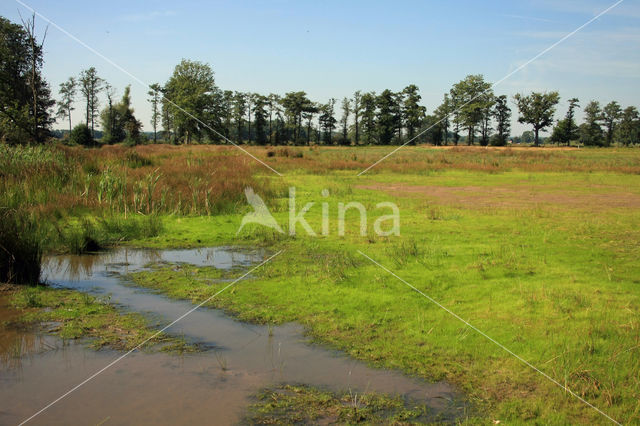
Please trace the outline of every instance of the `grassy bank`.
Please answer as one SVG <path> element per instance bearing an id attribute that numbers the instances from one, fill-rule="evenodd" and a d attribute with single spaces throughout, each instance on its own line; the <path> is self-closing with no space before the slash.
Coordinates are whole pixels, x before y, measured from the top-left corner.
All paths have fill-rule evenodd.
<path id="1" fill-rule="evenodd" d="M 378 366 L 394 368 L 429 379 L 446 379 L 456 384 L 481 406 L 485 419 L 513 423 L 532 421 L 545 424 L 604 423 L 606 419 L 533 371 L 360 255 L 360 250 L 621 422 L 632 423 L 640 421 L 639 293 L 640 261 L 640 153 L 636 150 L 497 149 L 408 147 L 359 178 L 356 174 L 389 151 L 386 147 L 348 149 L 328 148 L 248 148 L 286 176 L 279 178 L 259 166 L 248 165 L 247 180 L 235 181 L 234 194 L 217 193 L 229 208 L 207 212 L 205 198 L 196 198 L 188 209 L 176 200 L 188 198 L 188 187 L 177 186 L 169 207 L 154 211 L 163 224 L 156 234 L 129 235 L 128 244 L 153 247 L 206 246 L 223 244 L 262 245 L 284 253 L 211 302 L 243 319 L 261 322 L 300 321 L 316 339 Z M 167 164 L 156 185 L 170 188 L 180 169 L 201 162 L 202 188 L 237 176 L 227 168 L 223 173 L 215 164 L 238 164 L 240 153 L 222 147 L 141 147 L 133 150 L 153 163 L 134 168 L 143 176 L 150 176 L 160 164 Z M 225 286 L 219 270 L 186 267 L 162 268 L 132 275 L 136 283 L 178 298 L 201 300 Z M 307 201 L 316 203 L 304 217 L 320 236 L 310 237 L 299 227 L 295 238 L 255 226 L 235 235 L 244 213 L 249 211 L 241 189 L 250 184 L 263 197 L 280 224 L 287 230 L 287 186 L 296 186 L 298 211 Z M 88 219 L 97 222 L 102 215 L 124 221 L 147 216 L 144 210 L 133 214 L 134 193 L 128 191 L 120 203 L 97 202 L 96 179 L 89 190 L 89 202 L 72 208 L 54 200 L 42 207 L 26 203 L 21 207 L 33 212 L 60 210 L 58 225 L 64 228 Z M 379 237 L 371 232 L 375 219 L 390 212 L 375 205 L 385 200 L 397 203 L 401 212 L 401 236 Z M 368 209 L 367 236 L 360 236 L 357 210 L 347 212 L 344 236 L 338 235 L 337 204 L 359 200 Z M 111 150 L 92 156 L 99 168 L 124 161 Z M 330 211 L 329 235 L 321 236 L 321 203 L 327 203 Z M 155 189 L 151 200 L 161 200 L 162 192 Z M 78 174 L 86 170 L 81 152 Z M 76 187 L 80 199 L 85 190 Z"/>
<path id="2" fill-rule="evenodd" d="M 47 323 L 46 331 L 64 339 L 76 340 L 83 339 L 94 349 L 107 348 L 126 351 L 136 347 L 157 333 L 154 324 L 138 313 L 121 313 L 107 301 L 77 291 L 51 288 L 44 286 L 26 287 L 14 286 L 3 290 L 10 295 L 11 305 L 21 313 L 6 327 L 18 327 Z M 146 350 L 152 349 L 180 353 L 197 351 L 197 347 L 180 338 L 161 333 L 141 349 Z"/>

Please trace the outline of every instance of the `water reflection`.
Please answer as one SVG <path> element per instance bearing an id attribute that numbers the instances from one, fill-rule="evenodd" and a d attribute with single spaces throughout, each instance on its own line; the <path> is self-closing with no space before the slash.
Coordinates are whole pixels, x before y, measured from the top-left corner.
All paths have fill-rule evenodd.
<path id="1" fill-rule="evenodd" d="M 227 247 L 206 248 L 170 250 L 136 249 L 122 248 L 107 252 L 97 254 L 52 256 L 45 259 L 43 270 L 43 276 L 45 280 L 55 277 L 63 277 L 67 280 L 82 280 L 90 278 L 96 273 L 114 272 L 119 273 L 126 273 L 136 271 L 152 265 L 158 265 L 187 264 L 201 267 L 210 266 L 220 269 L 227 270 L 238 268 L 245 268 L 265 259 L 265 251 L 261 249 L 247 250 L 232 249 Z"/>
<path id="2" fill-rule="evenodd" d="M 8 295 L 0 295 L 0 338 L 0 365 L 4 368 L 10 370 L 19 370 L 25 360 L 31 359 L 32 356 L 49 351 L 58 349 L 59 340 L 47 335 L 39 334 L 31 327 L 27 327 L 23 325 L 15 323 L 21 313 L 10 306 Z"/>

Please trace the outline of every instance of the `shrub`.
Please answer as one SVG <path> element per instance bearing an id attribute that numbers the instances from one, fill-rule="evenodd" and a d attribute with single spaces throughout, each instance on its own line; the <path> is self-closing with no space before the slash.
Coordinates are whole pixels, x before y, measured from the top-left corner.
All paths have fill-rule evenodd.
<path id="1" fill-rule="evenodd" d="M 93 146 L 95 143 L 90 130 L 85 124 L 79 124 L 72 129 L 70 136 L 70 143 L 86 146 Z"/>
<path id="2" fill-rule="evenodd" d="M 41 271 L 42 250 L 40 230 L 37 222 L 33 217 L 15 209 L 0 210 L 0 282 L 19 284 L 35 285 L 39 283 Z"/>

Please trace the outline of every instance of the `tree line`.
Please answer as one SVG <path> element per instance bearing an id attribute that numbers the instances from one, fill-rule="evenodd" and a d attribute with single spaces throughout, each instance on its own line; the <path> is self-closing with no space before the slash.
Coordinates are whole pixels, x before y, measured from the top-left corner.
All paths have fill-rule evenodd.
<path id="1" fill-rule="evenodd" d="M 384 90 L 380 93 L 356 91 L 353 95 L 340 100 L 332 98 L 325 103 L 313 102 L 304 91 L 287 92 L 283 95 L 240 92 L 220 89 L 216 84 L 213 70 L 208 64 L 184 59 L 178 64 L 167 82 L 149 85 L 148 100 L 151 106 L 151 126 L 154 142 L 191 143 L 248 143 L 261 145 L 308 144 L 344 145 L 383 145 L 408 143 L 506 145 L 510 140 L 512 112 L 506 95 L 497 95 L 482 75 L 470 75 L 455 84 L 445 93 L 439 106 L 428 115 L 416 85 L 410 84 L 400 91 Z M 142 124 L 135 116 L 131 103 L 130 88 L 126 87 L 120 101 L 115 100 L 116 90 L 91 67 L 60 84 L 58 101 L 54 101 L 49 88 L 41 73 L 44 41 L 36 38 L 34 17 L 18 26 L 0 16 L 0 49 L 3 59 L 0 71 L 0 140 L 11 143 L 42 142 L 46 140 L 55 120 L 51 110 L 57 105 L 55 116 L 69 124 L 70 138 L 77 143 L 93 144 L 98 125 L 102 130 L 101 143 L 141 143 L 147 139 L 142 132 Z M 632 145 L 640 143 L 640 119 L 635 106 L 622 108 L 615 100 L 602 107 L 598 101 L 590 101 L 584 108 L 584 122 L 578 125 L 575 118 L 576 110 L 581 107 L 577 98 L 571 98 L 565 117 L 555 122 L 554 117 L 560 98 L 557 91 L 514 95 L 513 100 L 518 110 L 518 121 L 531 126 L 532 142 L 537 146 L 541 140 L 540 133 L 551 130 L 550 141 L 560 144 L 578 143 L 591 146 Z M 85 122 L 72 129 L 72 116 L 79 95 L 83 106 Z"/>

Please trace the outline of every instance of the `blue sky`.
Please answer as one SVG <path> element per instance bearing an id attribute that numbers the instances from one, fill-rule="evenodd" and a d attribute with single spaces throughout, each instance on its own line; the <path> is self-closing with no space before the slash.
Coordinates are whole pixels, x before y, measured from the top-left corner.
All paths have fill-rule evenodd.
<path id="1" fill-rule="evenodd" d="M 25 0 L 27 4 L 145 82 L 165 82 L 182 57 L 209 63 L 215 71 L 217 84 L 223 89 L 282 94 L 288 91 L 304 90 L 316 101 L 349 96 L 356 90 L 399 90 L 411 83 L 418 85 L 429 113 L 435 108 L 451 85 L 469 74 L 483 74 L 490 83 L 498 80 L 615 2 L 598 0 L 568 1 L 395 1 L 391 2 L 355 1 L 116 1 L 106 2 Z M 495 93 L 508 95 L 535 90 L 559 90 L 562 100 L 556 116 L 564 115 L 567 99 L 578 96 L 583 106 L 590 99 L 640 106 L 640 1 L 627 0 L 495 88 Z M 91 65 L 121 93 L 126 84 L 131 84 L 134 109 L 148 131 L 150 111 L 144 87 L 55 28 L 49 28 L 45 46 L 45 75 L 57 96 L 58 84 Z M 4 0 L 0 5 L 0 15 L 19 22 L 18 10 L 26 17 L 30 12 L 13 0 Z M 77 101 L 74 122 L 83 120 L 82 105 Z M 514 134 L 526 129 L 517 123 L 514 113 Z M 38 27 L 42 30 L 46 23 L 39 19 Z"/>

